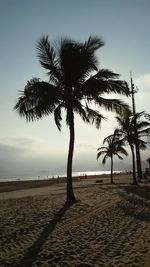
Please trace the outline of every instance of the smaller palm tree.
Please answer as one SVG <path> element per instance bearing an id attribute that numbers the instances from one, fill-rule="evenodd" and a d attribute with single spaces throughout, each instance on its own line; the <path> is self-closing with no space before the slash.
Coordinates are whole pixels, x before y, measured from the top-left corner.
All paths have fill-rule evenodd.
<path id="1" fill-rule="evenodd" d="M 97 158 L 98 160 L 100 156 L 104 155 L 102 162 L 102 164 L 105 164 L 108 157 L 109 159 L 110 157 L 111 165 L 111 184 L 113 184 L 114 183 L 113 178 L 113 171 L 114 161 L 113 163 L 114 156 L 116 156 L 121 160 L 123 160 L 122 156 L 119 155 L 122 154 L 127 156 L 128 154 L 126 150 L 124 149 L 123 145 L 124 145 L 123 141 L 119 139 L 120 137 L 120 136 L 117 130 L 116 131 L 115 129 L 114 134 L 110 135 L 104 139 L 103 144 L 107 143 L 107 146 L 103 146 L 97 149 L 98 153 L 97 154 Z"/>
<path id="2" fill-rule="evenodd" d="M 141 119 L 141 118 L 145 113 L 143 112 L 137 113 L 133 116 L 130 112 L 125 114 L 125 116 L 117 116 L 116 118 L 119 125 L 118 130 L 120 134 L 121 135 L 122 135 L 121 139 L 125 142 L 124 143 L 129 145 L 131 150 L 132 156 L 133 176 L 133 184 L 137 186 L 138 182 L 136 176 L 136 165 L 137 163 L 137 171 L 139 171 L 139 174 L 138 180 L 140 180 L 142 176 L 141 172 L 142 174 L 141 164 L 140 151 L 146 149 L 146 145 L 147 143 L 144 139 L 150 136 L 150 123 Z M 138 151 L 136 151 L 136 146 L 138 149 Z M 136 128 L 136 135 L 135 132 L 135 126 Z M 136 122 L 136 127 L 135 124 L 135 120 Z M 137 158 L 137 162 L 136 163 L 136 158 Z"/>

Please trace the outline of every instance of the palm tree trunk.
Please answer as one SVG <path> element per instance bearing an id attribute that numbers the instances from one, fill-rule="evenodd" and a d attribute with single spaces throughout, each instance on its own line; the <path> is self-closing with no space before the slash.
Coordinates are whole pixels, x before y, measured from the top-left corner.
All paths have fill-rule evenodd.
<path id="1" fill-rule="evenodd" d="M 130 145 L 131 150 L 132 154 L 132 159 L 133 173 L 133 184 L 136 185 L 138 184 L 136 178 L 136 174 L 135 163 L 135 159 L 134 146 L 132 145 Z"/>
<path id="2" fill-rule="evenodd" d="M 73 190 L 72 179 L 72 163 L 73 159 L 74 145 L 75 136 L 74 127 L 74 117 L 72 108 L 70 107 L 68 110 L 69 127 L 70 135 L 69 149 L 68 153 L 67 166 L 67 197 L 66 202 L 69 204 L 74 203 L 76 201 Z"/>
<path id="3" fill-rule="evenodd" d="M 137 169 L 138 181 L 141 181 L 142 177 L 142 170 L 141 161 L 140 152 L 138 144 L 136 144 L 136 155 Z"/>
<path id="4" fill-rule="evenodd" d="M 111 156 L 111 184 L 115 183 L 113 181 L 113 156 Z"/>

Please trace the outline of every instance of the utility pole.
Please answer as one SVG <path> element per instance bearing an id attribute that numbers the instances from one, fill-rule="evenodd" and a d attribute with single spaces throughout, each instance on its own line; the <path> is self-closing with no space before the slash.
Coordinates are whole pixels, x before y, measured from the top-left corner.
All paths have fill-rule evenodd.
<path id="1" fill-rule="evenodd" d="M 134 95 L 137 91 L 134 88 L 134 86 L 131 73 L 130 74 L 131 88 L 132 104 L 133 115 L 134 121 L 134 127 L 135 141 L 136 157 L 137 171 L 137 175 L 138 181 L 141 181 L 142 175 L 141 159 L 139 146 L 138 141 L 138 133 L 137 128 L 136 115 L 135 100 Z"/>
<path id="2" fill-rule="evenodd" d="M 132 78 L 132 74 L 130 72 L 131 89 L 132 103 L 133 116 L 135 116 L 136 112 L 135 108 L 135 104 L 134 93 L 137 91 L 134 90 L 134 86 Z"/>

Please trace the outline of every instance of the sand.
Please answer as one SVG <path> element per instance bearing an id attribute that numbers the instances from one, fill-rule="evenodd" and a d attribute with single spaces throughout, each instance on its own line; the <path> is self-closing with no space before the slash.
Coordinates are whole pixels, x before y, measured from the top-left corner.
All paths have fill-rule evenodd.
<path id="1" fill-rule="evenodd" d="M 50 266 L 79 267 L 77 266 L 86 267 L 90 266 L 101 267 L 146 267 L 150 266 L 150 184 L 143 184 L 138 187 L 125 183 L 116 176 L 116 185 L 110 185 L 107 181 L 102 184 L 97 184 L 95 179 L 88 179 L 80 181 L 74 183 L 76 197 L 80 200 L 70 207 L 65 205 L 65 183 L 57 184 L 45 187 L 19 190 L 11 192 L 0 193 L 0 227 L 1 231 L 0 246 L 0 266 L 23 267 L 46 267 Z M 14 194 L 12 198 L 10 194 Z M 15 197 L 18 191 L 17 197 Z"/>

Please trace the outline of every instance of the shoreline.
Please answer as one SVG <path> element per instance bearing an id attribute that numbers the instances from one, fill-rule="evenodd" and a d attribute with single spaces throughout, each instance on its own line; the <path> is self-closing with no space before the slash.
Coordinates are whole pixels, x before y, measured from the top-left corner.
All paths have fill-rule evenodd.
<path id="1" fill-rule="evenodd" d="M 2 176 L 0 179 L 0 183 L 12 182 L 25 181 L 36 181 L 41 180 L 39 181 L 46 180 L 57 180 L 59 178 L 66 178 L 66 174 L 56 174 L 58 175 L 54 175 L 36 176 L 15 177 L 3 178 Z M 109 174 L 112 172 L 108 171 L 87 171 L 87 172 L 82 171 L 80 172 L 72 172 L 72 177 L 74 178 L 79 177 L 83 178 L 82 177 L 88 176 L 88 177 L 100 175 L 101 176 L 111 175 Z M 127 174 L 131 173 L 131 171 L 119 170 L 114 170 L 113 173 L 114 175 L 123 174 Z"/>
<path id="2" fill-rule="evenodd" d="M 54 185 L 62 184 L 66 183 L 66 177 L 60 177 L 58 178 L 51 179 L 47 179 L 27 180 L 22 180 L 12 181 L 0 182 L 0 193 L 28 189 L 33 188 L 46 187 Z M 110 174 L 97 174 L 99 175 L 82 176 L 84 175 L 80 176 L 73 177 L 73 183 L 76 182 L 84 181 L 87 184 L 91 182 L 93 182 L 95 183 L 97 179 L 104 179 L 104 180 L 109 182 Z M 118 176 L 118 180 L 120 178 L 125 179 L 131 179 L 131 174 L 121 173 L 114 173 L 114 181 Z"/>

